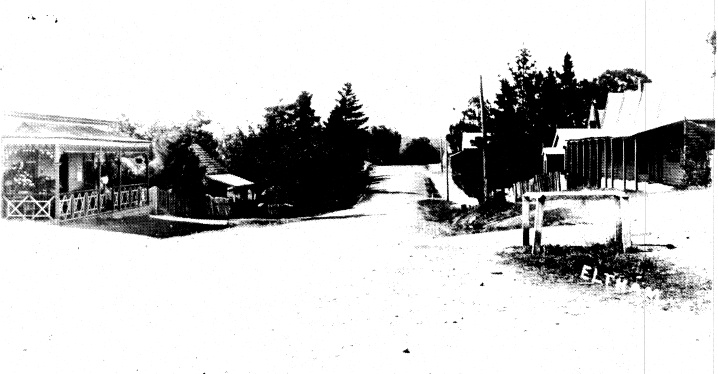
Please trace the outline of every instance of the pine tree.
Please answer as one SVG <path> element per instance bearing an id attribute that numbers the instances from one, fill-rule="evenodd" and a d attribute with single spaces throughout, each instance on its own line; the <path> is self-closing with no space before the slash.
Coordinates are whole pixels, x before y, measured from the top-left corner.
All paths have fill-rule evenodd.
<path id="1" fill-rule="evenodd" d="M 525 109 L 527 105 L 530 105 L 532 99 L 531 95 L 533 91 L 534 80 L 536 75 L 535 62 L 531 60 L 531 55 L 528 49 L 522 48 L 515 60 L 516 66 L 514 67 L 509 67 L 514 83 L 513 86 L 517 100 L 518 110 L 519 113 Z"/>
<path id="2" fill-rule="evenodd" d="M 518 131 L 516 120 L 516 109 L 518 105 L 513 89 L 513 88 L 506 78 L 500 80 L 500 92 L 496 95 L 495 106 L 492 110 L 492 115 L 495 120 L 494 122 L 495 126 L 487 128 L 490 132 L 499 136 L 509 133 L 509 134 Z"/>
<path id="3" fill-rule="evenodd" d="M 337 104 L 330 114 L 326 124 L 327 129 L 332 129 L 334 128 L 358 130 L 368 121 L 368 119 L 361 110 L 363 105 L 359 104 L 355 93 L 353 92 L 351 83 L 345 83 L 344 87 L 339 92 L 340 98 L 336 100 Z"/>
<path id="4" fill-rule="evenodd" d="M 575 89 L 577 84 L 575 73 L 573 70 L 574 68 L 571 55 L 567 52 L 564 57 L 562 68 L 562 72 L 558 74 L 558 76 L 561 82 L 562 88 Z"/>
<path id="5" fill-rule="evenodd" d="M 561 84 L 561 99 L 560 97 L 562 115 L 558 127 L 565 128 L 578 128 L 587 126 L 585 122 L 587 117 L 591 99 L 588 99 L 584 96 L 592 94 L 586 90 L 587 86 L 584 85 L 580 86 L 576 80 L 576 74 L 573 70 L 573 62 L 571 59 L 571 55 L 567 52 L 563 59 L 562 72 L 558 74 Z M 588 107 L 585 106 L 588 101 Z"/>
<path id="6" fill-rule="evenodd" d="M 334 203 L 339 204 L 347 203 L 341 200 L 358 194 L 357 188 L 366 188 L 363 180 L 367 178 L 363 171 L 365 162 L 368 156 L 368 133 L 363 127 L 368 119 L 361 110 L 363 106 L 359 103 L 355 93 L 353 92 L 351 83 L 346 83 L 339 92 L 340 98 L 336 100 L 337 104 L 332 110 L 325 124 L 326 158 L 327 172 L 331 173 L 332 179 L 329 184 L 331 195 L 335 197 Z"/>

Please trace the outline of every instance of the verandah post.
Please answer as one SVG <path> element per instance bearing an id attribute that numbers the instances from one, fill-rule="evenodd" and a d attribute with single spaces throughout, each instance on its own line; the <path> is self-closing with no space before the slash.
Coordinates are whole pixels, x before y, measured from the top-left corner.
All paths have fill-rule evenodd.
<path id="1" fill-rule="evenodd" d="M 626 169 L 627 165 L 626 160 L 626 141 L 625 137 L 623 138 L 622 139 L 622 163 L 623 183 L 623 190 L 625 191 L 627 188 L 627 182 L 626 177 L 627 179 L 627 173 Z"/>
<path id="2" fill-rule="evenodd" d="M 586 170 L 586 181 L 585 186 L 587 187 L 591 187 L 592 185 L 592 178 L 591 174 L 592 172 L 591 168 L 592 158 L 592 147 L 591 142 L 590 140 L 586 140 L 586 166 L 585 164 Z"/>
<path id="3" fill-rule="evenodd" d="M 102 152 L 102 148 L 103 147 L 99 146 L 97 156 L 98 161 L 97 180 L 97 198 L 96 202 L 98 211 L 96 212 L 101 213 L 103 209 L 102 202 L 103 202 L 102 195 L 102 161 L 103 157 Z"/>
<path id="4" fill-rule="evenodd" d="M 613 139 L 609 137 L 610 151 L 610 172 L 611 184 L 611 188 L 614 188 L 614 154 Z"/>
<path id="5" fill-rule="evenodd" d="M 54 220 L 58 224 L 62 209 L 62 204 L 60 200 L 60 169 L 61 153 L 61 149 L 59 144 L 54 144 L 54 155 L 53 159 L 54 163 L 54 168 L 53 172 L 55 181 L 54 189 L 55 209 L 55 216 Z"/>
<path id="6" fill-rule="evenodd" d="M 605 181 L 604 184 L 605 188 L 609 188 L 608 169 L 609 164 L 608 159 L 609 156 L 608 151 L 608 146 L 609 146 L 607 138 L 604 138 L 603 147 L 604 148 L 603 157 L 604 174 L 603 176 Z"/>
<path id="7" fill-rule="evenodd" d="M 118 151 L 117 163 L 118 175 L 118 192 L 117 205 L 119 205 L 113 209 L 120 210 L 122 209 L 122 151 L 121 147 Z"/>
<path id="8" fill-rule="evenodd" d="M 592 152 L 592 162 L 593 176 L 592 180 L 591 187 L 599 187 L 599 173 L 600 169 L 599 164 L 599 147 L 598 139 L 591 140 L 592 148 L 591 146 Z"/>
<path id="9" fill-rule="evenodd" d="M 143 156 L 144 156 L 145 166 L 145 175 L 146 183 L 145 190 L 149 193 L 150 184 L 149 163 L 149 153 L 144 153 Z"/>
<path id="10" fill-rule="evenodd" d="M 637 137 L 634 137 L 634 166 L 635 186 L 635 191 L 639 191 L 639 176 L 637 150 Z"/>

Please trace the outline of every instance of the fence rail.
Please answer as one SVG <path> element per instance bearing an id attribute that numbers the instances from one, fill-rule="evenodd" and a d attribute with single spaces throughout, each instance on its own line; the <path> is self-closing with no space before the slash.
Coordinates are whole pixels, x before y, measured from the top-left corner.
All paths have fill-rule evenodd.
<path id="1" fill-rule="evenodd" d="M 51 219 L 54 197 L 44 197 L 28 195 L 23 196 L 14 196 L 16 197 L 3 196 L 6 218 L 37 219 Z"/>
<path id="2" fill-rule="evenodd" d="M 242 212 L 246 212 L 255 206 L 253 201 L 242 200 L 236 198 L 214 197 L 209 195 L 205 195 L 204 199 L 190 199 L 180 197 L 170 191 L 163 190 L 153 186 L 149 191 L 151 211 L 161 214 L 166 214 L 175 216 L 205 218 L 227 218 L 240 216 Z"/>
<path id="3" fill-rule="evenodd" d="M 60 194 L 56 197 L 43 195 L 3 196 L 5 209 L 3 213 L 4 217 L 9 219 L 14 218 L 35 220 L 40 219 L 54 219 L 62 221 L 86 217 L 112 211 L 119 211 L 148 205 L 149 201 L 147 187 L 143 183 L 118 187 L 101 192 L 95 189 L 74 191 Z"/>

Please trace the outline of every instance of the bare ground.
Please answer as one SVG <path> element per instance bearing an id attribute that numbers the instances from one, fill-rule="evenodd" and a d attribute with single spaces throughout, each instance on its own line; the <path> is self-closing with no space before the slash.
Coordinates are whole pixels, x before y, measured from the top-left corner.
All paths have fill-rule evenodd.
<path id="1" fill-rule="evenodd" d="M 266 227 L 240 227 L 167 239 L 19 222 L 0 222 L 4 244 L 0 252 L 0 332 L 0 364 L 5 372 L 24 373 L 50 372 L 63 373 L 131 372 L 244 373 L 326 372 L 433 373 L 483 372 L 504 373 L 710 372 L 713 364 L 712 302 L 697 311 L 685 306 L 664 311 L 662 301 L 616 299 L 611 293 L 577 283 L 549 283 L 503 262 L 496 252 L 520 243 L 518 230 L 445 237 L 436 223 L 423 221 L 417 209 L 417 200 L 426 199 L 423 170 L 412 167 L 379 167 L 376 172 L 387 176 L 370 199 L 350 210 L 325 215 L 319 219 Z M 547 228 L 546 237 L 571 239 L 576 227 Z"/>

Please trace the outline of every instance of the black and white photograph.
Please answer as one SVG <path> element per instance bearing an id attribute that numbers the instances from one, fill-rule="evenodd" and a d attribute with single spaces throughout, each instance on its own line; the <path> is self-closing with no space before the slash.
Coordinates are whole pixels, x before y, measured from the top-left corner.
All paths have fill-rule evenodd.
<path id="1" fill-rule="evenodd" d="M 716 0 L 674 1 L 467 1 L 242 0 L 97 2 L 67 1 L 0 2 L 0 373 L 426 373 L 715 373 L 715 214 Z"/>

